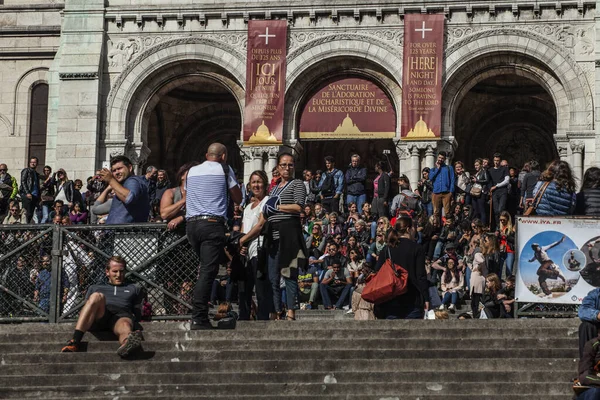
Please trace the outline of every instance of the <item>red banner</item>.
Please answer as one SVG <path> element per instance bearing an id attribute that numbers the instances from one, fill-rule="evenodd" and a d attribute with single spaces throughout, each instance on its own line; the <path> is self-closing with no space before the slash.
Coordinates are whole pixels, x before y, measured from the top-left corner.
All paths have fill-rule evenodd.
<path id="1" fill-rule="evenodd" d="M 326 84 L 315 94 L 311 97 L 305 106 L 302 114 L 300 126 L 300 139 L 359 139 L 382 138 L 394 138 L 396 129 L 396 113 L 388 96 L 374 83 L 364 79 L 354 78 L 331 81 Z"/>
<path id="2" fill-rule="evenodd" d="M 404 20 L 403 101 L 402 112 L 401 135 L 402 139 L 409 140 L 439 139 L 441 134 L 442 82 L 443 39 L 445 15 L 433 14 L 406 14 Z"/>
<path id="3" fill-rule="evenodd" d="M 283 20 L 250 20 L 248 25 L 246 88 L 246 95 L 244 115 L 244 142 L 254 145 L 270 145 L 282 143 L 286 65 L 287 21 Z"/>

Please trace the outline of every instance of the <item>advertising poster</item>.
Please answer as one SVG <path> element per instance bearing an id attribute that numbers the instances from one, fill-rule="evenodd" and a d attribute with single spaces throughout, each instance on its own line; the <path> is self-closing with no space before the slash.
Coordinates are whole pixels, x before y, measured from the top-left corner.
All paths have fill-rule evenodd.
<path id="1" fill-rule="evenodd" d="M 403 94 L 401 138 L 407 140 L 440 139 L 441 134 L 442 88 L 443 57 L 444 53 L 443 44 L 445 15 L 439 14 L 406 14 L 404 22 L 403 84 Z"/>
<path id="2" fill-rule="evenodd" d="M 281 144 L 283 129 L 284 102 L 286 67 L 287 20 L 250 20 L 248 25 L 246 91 L 244 118 L 244 142 L 254 145 L 266 145 Z"/>
<path id="3" fill-rule="evenodd" d="M 515 299 L 521 303 L 533 302 L 538 303 L 579 304 L 589 291 L 600 286 L 600 221 L 596 219 L 576 218 L 536 217 L 517 217 L 518 267 Z"/>
<path id="4" fill-rule="evenodd" d="M 300 126 L 300 139 L 363 139 L 394 138 L 396 134 L 396 113 L 388 96 L 375 84 L 365 79 L 353 78 L 348 78 L 327 83 L 311 97 L 305 106 L 302 114 Z"/>

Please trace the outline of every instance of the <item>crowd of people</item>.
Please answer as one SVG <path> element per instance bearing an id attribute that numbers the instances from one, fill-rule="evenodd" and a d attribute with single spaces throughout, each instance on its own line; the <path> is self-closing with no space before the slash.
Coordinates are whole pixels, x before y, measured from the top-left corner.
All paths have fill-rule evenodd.
<path id="1" fill-rule="evenodd" d="M 542 171 L 537 160 L 528 161 L 519 172 L 497 153 L 491 158 L 475 159 L 472 173 L 468 172 L 463 162 L 448 163 L 444 152 L 439 152 L 434 168 L 423 168 L 421 180 L 411 183 L 406 175 L 395 175 L 384 161 L 377 162 L 372 173 L 362 166 L 360 155 L 353 154 L 346 172 L 337 168 L 334 156 L 325 157 L 323 170 L 303 170 L 301 179 L 296 179 L 295 158 L 286 152 L 281 155 L 270 179 L 264 171 L 254 171 L 245 186 L 226 165 L 226 150 L 215 144 L 205 163 L 191 162 L 181 167 L 172 186 L 166 171 L 149 166 L 144 176 L 134 176 L 132 163 L 124 156 L 111 160 L 111 169 L 101 169 L 88 179 L 85 192 L 81 180 L 70 181 L 65 170 L 44 166 L 42 175 L 37 172 L 37 158 L 32 157 L 18 179 L 10 175 L 5 164 L 0 164 L 0 211 L 4 224 L 51 223 L 64 225 L 88 223 L 113 224 L 155 221 L 167 223 L 168 229 L 186 232 L 201 261 L 199 280 L 194 289 L 194 320 L 205 327 L 209 307 L 219 302 L 239 301 L 241 319 L 295 318 L 295 309 L 315 309 L 320 304 L 327 309 L 345 309 L 358 316 L 385 318 L 393 314 L 383 308 L 362 304 L 371 312 L 355 313 L 361 305 L 360 293 L 370 275 L 378 270 L 386 259 L 400 254 L 389 249 L 408 238 L 418 260 L 413 269 L 413 295 L 421 310 L 434 308 L 454 313 L 471 298 L 471 310 L 462 309 L 465 318 L 487 318 L 510 317 L 513 313 L 515 274 L 515 216 L 534 206 L 538 215 L 600 215 L 600 168 L 592 167 L 586 171 L 578 193 L 569 163 L 554 160 Z M 225 261 L 221 258 L 223 243 L 206 244 L 207 229 L 222 238 L 228 230 L 240 233 L 240 247 L 230 250 Z M 231 274 L 231 264 L 240 264 L 236 257 L 243 258 L 245 274 Z M 217 275 L 215 267 L 230 264 L 226 274 Z M 221 179 L 227 179 L 227 191 L 219 190 Z"/>

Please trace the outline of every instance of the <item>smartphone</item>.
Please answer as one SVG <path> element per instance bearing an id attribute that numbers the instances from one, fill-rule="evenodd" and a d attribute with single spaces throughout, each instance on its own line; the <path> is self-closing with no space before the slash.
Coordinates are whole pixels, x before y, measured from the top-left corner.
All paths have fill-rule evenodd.
<path id="1" fill-rule="evenodd" d="M 102 169 L 106 169 L 110 170 L 110 162 L 106 161 L 105 160 L 102 164 Z"/>

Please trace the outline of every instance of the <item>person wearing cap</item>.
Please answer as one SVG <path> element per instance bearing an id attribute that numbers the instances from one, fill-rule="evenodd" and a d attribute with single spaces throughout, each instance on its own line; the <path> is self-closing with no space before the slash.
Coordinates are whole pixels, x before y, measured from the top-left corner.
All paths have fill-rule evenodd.
<path id="1" fill-rule="evenodd" d="M 428 216 L 433 215 L 433 207 L 431 195 L 433 190 L 433 186 L 429 178 L 430 170 L 429 166 L 422 169 L 422 179 L 418 181 L 417 186 L 416 193 L 420 196 L 421 200 L 421 206 Z"/>
<path id="2" fill-rule="evenodd" d="M 319 292 L 319 274 L 316 262 L 317 258 L 313 256 L 309 256 L 309 265 L 306 267 L 300 266 L 298 270 L 298 285 L 299 289 L 298 296 L 298 301 L 302 303 L 306 303 L 304 309 L 316 309 L 315 305 L 316 297 Z"/>

